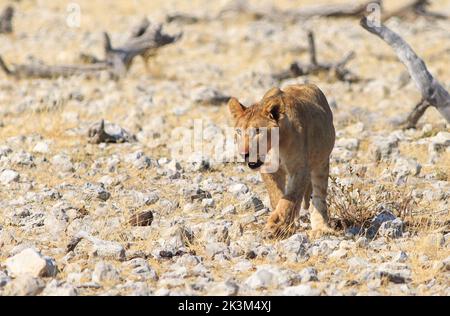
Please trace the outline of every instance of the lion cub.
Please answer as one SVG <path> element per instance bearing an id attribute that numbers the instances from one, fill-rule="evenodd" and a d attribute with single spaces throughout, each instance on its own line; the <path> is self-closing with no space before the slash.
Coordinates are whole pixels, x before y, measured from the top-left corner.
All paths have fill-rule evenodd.
<path id="1" fill-rule="evenodd" d="M 332 113 L 325 96 L 317 86 L 311 84 L 287 86 L 283 91 L 277 88 L 270 89 L 259 102 L 249 107 L 245 107 L 235 98 L 230 99 L 228 106 L 238 132 L 240 154 L 244 156 L 250 168 L 255 170 L 266 164 L 271 152 L 276 152 L 275 159 L 279 159 L 279 169 L 273 172 L 261 174 L 269 194 L 272 210 L 267 222 L 266 229 L 271 236 L 282 236 L 290 232 L 303 200 L 304 206 L 308 210 L 312 192 L 312 200 L 313 208 L 310 215 L 313 234 L 333 233 L 328 223 L 328 214 L 326 201 L 329 171 L 329 158 L 335 143 L 335 132 Z M 279 138 L 278 148 L 272 148 L 271 142 L 267 141 L 267 155 L 260 153 L 256 154 L 257 159 L 249 162 L 251 143 L 261 136 L 260 130 L 266 130 L 264 137 L 271 135 L 272 128 L 278 128 Z"/>

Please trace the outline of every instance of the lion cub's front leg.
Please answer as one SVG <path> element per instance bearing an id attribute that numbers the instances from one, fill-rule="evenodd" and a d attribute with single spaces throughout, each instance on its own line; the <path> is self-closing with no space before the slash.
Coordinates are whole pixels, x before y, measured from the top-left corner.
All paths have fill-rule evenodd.
<path id="1" fill-rule="evenodd" d="M 327 195 L 328 182 L 329 170 L 329 164 L 328 160 L 325 164 L 316 169 L 311 171 L 311 176 L 313 192 L 313 198 L 312 202 L 313 206 L 310 216 L 311 222 L 312 233 L 315 237 L 319 237 L 323 235 L 331 234 L 335 234 L 334 230 L 330 228 L 329 223 L 329 219 L 326 199 Z"/>
<path id="2" fill-rule="evenodd" d="M 283 197 L 279 200 L 275 209 L 269 216 L 266 228 L 268 234 L 275 237 L 288 235 L 292 230 L 297 211 L 303 199 L 304 193 L 310 181 L 308 173 L 304 171 L 302 171 L 292 175 L 288 175 L 288 182 Z"/>

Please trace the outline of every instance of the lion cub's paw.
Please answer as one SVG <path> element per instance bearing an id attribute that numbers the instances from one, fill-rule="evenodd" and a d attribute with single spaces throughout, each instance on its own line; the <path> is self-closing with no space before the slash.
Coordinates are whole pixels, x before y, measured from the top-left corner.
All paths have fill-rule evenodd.
<path id="1" fill-rule="evenodd" d="M 326 224 L 322 224 L 324 225 L 317 226 L 312 229 L 310 234 L 312 239 L 317 239 L 324 236 L 335 236 L 337 235 L 337 231 L 336 231 L 327 225 Z"/>
<path id="2" fill-rule="evenodd" d="M 295 226 L 294 222 L 288 222 L 277 213 L 275 212 L 270 215 L 264 230 L 266 238 L 286 238 L 291 235 L 295 232 Z"/>

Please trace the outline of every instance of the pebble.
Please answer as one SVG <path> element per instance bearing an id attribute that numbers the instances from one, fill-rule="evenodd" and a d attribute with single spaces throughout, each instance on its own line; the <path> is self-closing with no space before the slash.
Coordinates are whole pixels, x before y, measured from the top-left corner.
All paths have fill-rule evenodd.
<path id="1" fill-rule="evenodd" d="M 13 170 L 7 169 L 8 170 L 3 170 L 0 174 L 0 183 L 2 183 L 4 185 L 9 184 L 12 182 L 18 182 L 20 178 L 20 174 L 17 172 Z"/>

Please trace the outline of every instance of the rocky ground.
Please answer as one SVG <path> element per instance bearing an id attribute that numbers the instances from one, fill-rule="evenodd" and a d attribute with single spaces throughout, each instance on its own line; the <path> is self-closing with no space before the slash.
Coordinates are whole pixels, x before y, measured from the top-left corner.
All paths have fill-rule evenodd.
<path id="1" fill-rule="evenodd" d="M 416 130 L 403 130 L 397 125 L 420 99 L 420 94 L 388 46 L 359 27 L 357 19 L 313 19 L 295 22 L 271 21 L 231 12 L 218 19 L 189 24 L 174 22 L 165 26 L 168 32 L 184 31 L 182 40 L 161 49 L 146 67 L 138 58 L 124 79 L 115 82 L 105 75 L 88 78 L 14 80 L 0 74 L 0 295 L 322 295 L 450 295 L 450 183 L 450 128 L 434 109 L 429 109 Z M 332 157 L 330 201 L 331 217 L 345 219 L 336 236 L 310 239 L 307 211 L 300 217 L 296 234 L 284 240 L 265 240 L 262 230 L 269 212 L 268 199 L 259 175 L 240 164 L 216 162 L 208 155 L 189 160 L 170 156 L 175 140 L 171 132 L 180 126 L 192 129 L 193 120 L 202 119 L 206 144 L 231 123 L 224 103 L 214 102 L 218 96 L 236 95 L 245 105 L 259 99 L 269 87 L 307 81 L 317 83 L 326 94 L 334 111 L 337 141 Z M 16 3 L 15 34 L 0 36 L 0 55 L 11 63 L 24 63 L 32 57 L 51 63 L 77 63 L 79 51 L 101 54 L 103 29 L 110 31 L 115 42 L 127 37 L 127 30 L 145 14 L 153 21 L 164 21 L 164 16 L 181 11 L 211 16 L 227 5 L 229 1 L 122 1 L 108 4 L 92 1 L 78 1 L 82 12 L 80 27 L 67 26 L 66 1 L 23 1 Z M 419 18 L 412 20 L 391 19 L 387 25 L 402 35 L 424 59 L 432 72 L 450 90 L 450 21 Z M 319 60 L 336 61 L 352 49 L 357 56 L 347 67 L 363 80 L 353 84 L 337 81 L 332 74 L 277 81 L 271 75 L 286 69 L 293 60 L 307 62 L 307 30 L 315 31 Z M 116 144 L 89 144 L 89 127 L 105 118 L 107 131 L 127 140 Z M 450 0 L 434 1 L 432 8 L 450 15 Z M 314 1 L 277 1 L 277 6 L 286 9 Z M 251 1 L 252 5 L 264 9 L 270 1 Z"/>

